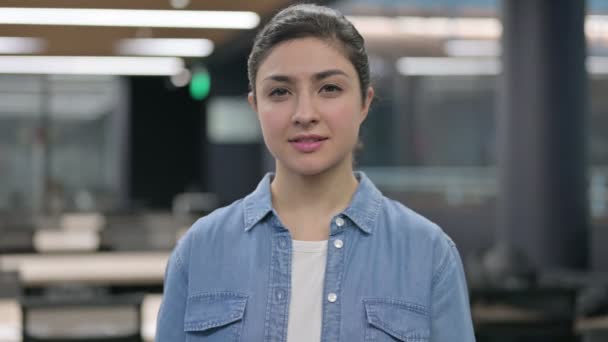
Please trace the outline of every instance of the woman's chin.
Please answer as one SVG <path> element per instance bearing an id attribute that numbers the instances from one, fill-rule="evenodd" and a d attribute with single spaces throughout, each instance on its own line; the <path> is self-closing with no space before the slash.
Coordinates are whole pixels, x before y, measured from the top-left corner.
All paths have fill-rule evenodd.
<path id="1" fill-rule="evenodd" d="M 289 172 L 295 175 L 303 176 L 306 177 L 317 176 L 326 172 L 328 168 L 321 167 L 307 166 L 296 166 L 298 167 L 294 167 L 288 168 Z"/>
<path id="2" fill-rule="evenodd" d="M 284 169 L 290 173 L 296 175 L 307 177 L 316 176 L 328 173 L 336 169 L 337 163 L 321 162 L 311 163 L 313 162 L 302 162 L 298 163 L 294 163 L 287 165 Z"/>

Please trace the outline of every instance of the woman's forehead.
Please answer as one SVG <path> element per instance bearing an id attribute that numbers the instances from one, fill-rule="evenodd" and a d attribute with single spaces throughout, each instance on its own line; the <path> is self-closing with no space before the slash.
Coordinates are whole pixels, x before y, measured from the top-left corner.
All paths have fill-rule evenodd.
<path id="1" fill-rule="evenodd" d="M 352 76 L 356 74 L 354 67 L 345 55 L 339 43 L 323 40 L 316 38 L 299 38 L 283 42 L 274 47 L 261 64 L 258 73 L 258 79 L 262 80 L 270 75 L 285 75 L 293 77 L 311 77 L 316 74 L 329 70 L 341 70 L 348 76 Z"/>

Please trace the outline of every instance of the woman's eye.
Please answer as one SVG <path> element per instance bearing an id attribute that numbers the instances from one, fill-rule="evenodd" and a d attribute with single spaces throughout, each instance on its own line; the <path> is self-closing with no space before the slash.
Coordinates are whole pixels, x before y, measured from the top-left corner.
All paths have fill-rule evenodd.
<path id="1" fill-rule="evenodd" d="M 341 88 L 335 85 L 329 84 L 328 85 L 324 85 L 321 89 L 322 93 L 323 92 L 333 93 L 338 92 L 342 90 Z"/>
<path id="2" fill-rule="evenodd" d="M 286 95 L 289 93 L 287 89 L 283 88 L 275 88 L 273 89 L 272 89 L 269 95 L 271 97 L 281 97 Z"/>

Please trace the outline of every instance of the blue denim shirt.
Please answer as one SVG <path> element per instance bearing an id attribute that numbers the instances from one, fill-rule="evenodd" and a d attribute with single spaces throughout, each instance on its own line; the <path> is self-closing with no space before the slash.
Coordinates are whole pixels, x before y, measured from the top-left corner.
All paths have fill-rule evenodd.
<path id="1" fill-rule="evenodd" d="M 356 173 L 359 185 L 348 208 L 331 221 L 324 285 L 321 340 L 326 342 L 383 341 L 474 341 L 466 282 L 460 258 L 454 244 L 438 226 L 397 202 L 384 197 L 363 173 Z M 286 341 L 290 295 L 292 243 L 290 232 L 282 224 L 272 206 L 269 173 L 252 194 L 197 221 L 175 248 L 167 266 L 163 300 L 158 317 L 156 340 L 164 342 L 187 341 L 212 342 L 246 341 Z M 343 245 L 337 248 L 332 241 L 342 239 Z"/>

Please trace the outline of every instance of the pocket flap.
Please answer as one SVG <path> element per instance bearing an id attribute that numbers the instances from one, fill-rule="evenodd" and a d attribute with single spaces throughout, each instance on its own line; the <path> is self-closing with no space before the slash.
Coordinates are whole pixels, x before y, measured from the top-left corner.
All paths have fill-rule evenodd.
<path id="1" fill-rule="evenodd" d="M 244 315 L 247 299 L 246 295 L 233 292 L 214 292 L 212 293 L 205 293 L 199 294 L 189 297 L 186 306 L 186 310 L 184 324 L 184 331 L 202 331 L 226 325 L 241 320 Z"/>
<path id="2" fill-rule="evenodd" d="M 427 341 L 430 337 L 430 324 L 428 311 L 425 307 L 418 304 L 395 299 L 375 298 L 363 300 L 368 323 L 376 328 L 381 330 L 397 339 L 401 341 Z"/>

